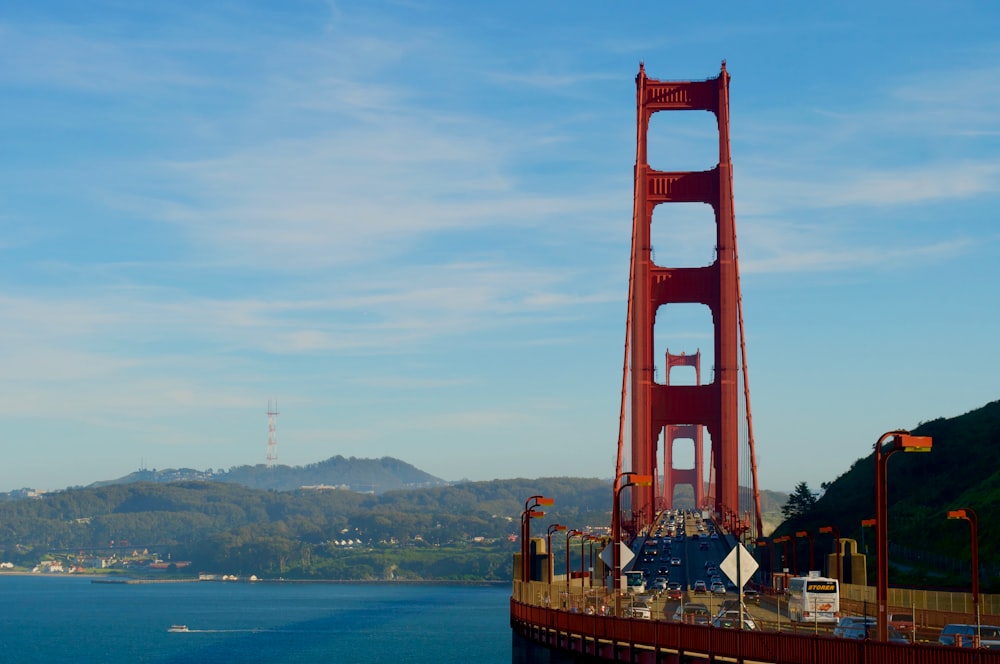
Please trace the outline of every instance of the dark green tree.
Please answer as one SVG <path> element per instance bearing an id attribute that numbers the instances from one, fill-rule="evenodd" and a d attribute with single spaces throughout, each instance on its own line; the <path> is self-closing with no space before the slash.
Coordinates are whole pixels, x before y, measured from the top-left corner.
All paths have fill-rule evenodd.
<path id="1" fill-rule="evenodd" d="M 798 484 L 790 495 L 781 510 L 783 515 L 786 520 L 790 520 L 795 519 L 804 515 L 811 511 L 816 504 L 817 498 L 808 487 L 807 483 L 803 481 Z"/>

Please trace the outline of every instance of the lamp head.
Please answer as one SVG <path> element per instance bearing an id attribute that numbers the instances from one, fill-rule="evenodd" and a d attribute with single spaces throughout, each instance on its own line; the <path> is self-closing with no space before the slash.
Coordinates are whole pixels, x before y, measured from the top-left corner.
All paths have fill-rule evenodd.
<path id="1" fill-rule="evenodd" d="M 628 484 L 635 486 L 648 486 L 652 485 L 652 475 L 644 475 L 632 473 L 626 473 L 625 475 L 628 481 Z"/>
<path id="2" fill-rule="evenodd" d="M 915 436 L 907 434 L 898 434 L 894 437 L 893 444 L 893 449 L 901 449 L 905 452 L 930 452 L 932 448 L 932 437 L 928 436 Z"/>

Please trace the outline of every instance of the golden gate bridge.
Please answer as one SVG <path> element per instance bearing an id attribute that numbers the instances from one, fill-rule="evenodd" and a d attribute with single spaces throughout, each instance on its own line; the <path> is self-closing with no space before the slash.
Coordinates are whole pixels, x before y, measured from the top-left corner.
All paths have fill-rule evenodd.
<path id="1" fill-rule="evenodd" d="M 679 514 L 673 507 L 678 486 L 690 485 L 697 505 L 691 523 L 701 523 L 703 515 L 740 552 L 743 542 L 754 543 L 763 531 L 751 410 L 734 208 L 729 126 L 729 75 L 724 61 L 718 77 L 696 81 L 662 81 L 649 78 L 642 64 L 636 77 L 637 138 L 633 220 L 620 414 L 610 536 L 595 536 L 554 523 L 556 531 L 566 531 L 566 574 L 559 579 L 551 550 L 552 525 L 545 539 L 531 537 L 531 519 L 545 514 L 539 508 L 553 503 L 554 497 L 532 496 L 526 501 L 521 523 L 521 553 L 516 556 L 510 619 L 515 638 L 600 661 L 651 662 L 723 661 L 795 664 L 1000 662 L 1000 651 L 886 641 L 886 596 L 880 568 L 877 639 L 854 640 L 829 636 L 827 630 L 811 633 L 743 629 L 743 578 L 736 590 L 740 611 L 739 630 L 637 617 L 622 579 L 628 560 L 661 530 L 665 514 Z M 706 111 L 715 115 L 718 131 L 718 163 L 704 172 L 661 170 L 648 163 L 649 129 L 653 114 L 663 111 Z M 715 259 L 701 266 L 662 266 L 654 260 L 651 229 L 656 206 L 690 202 L 710 206 L 715 219 Z M 670 315 L 671 305 L 700 304 L 709 309 L 713 325 L 712 367 L 702 367 L 702 350 L 683 348 L 683 339 L 667 339 L 656 323 Z M 591 572 L 583 570 L 583 543 L 588 540 L 604 547 Z M 569 567 L 569 539 L 581 537 L 581 572 L 573 574 Z M 676 468 L 675 446 L 691 444 L 693 467 Z M 905 432 L 892 432 L 889 450 L 921 441 Z M 674 369 L 694 371 L 694 381 L 672 381 Z M 878 459 L 884 437 L 875 445 Z M 838 541 L 837 560 L 844 556 Z"/>

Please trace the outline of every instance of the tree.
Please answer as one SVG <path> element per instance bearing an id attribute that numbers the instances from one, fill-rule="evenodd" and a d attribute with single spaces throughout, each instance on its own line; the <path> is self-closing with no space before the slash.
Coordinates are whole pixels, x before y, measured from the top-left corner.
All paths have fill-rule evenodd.
<path id="1" fill-rule="evenodd" d="M 816 504 L 817 498 L 808 487 L 807 483 L 803 481 L 798 484 L 790 495 L 781 510 L 785 520 L 794 519 L 804 515 L 811 511 Z"/>

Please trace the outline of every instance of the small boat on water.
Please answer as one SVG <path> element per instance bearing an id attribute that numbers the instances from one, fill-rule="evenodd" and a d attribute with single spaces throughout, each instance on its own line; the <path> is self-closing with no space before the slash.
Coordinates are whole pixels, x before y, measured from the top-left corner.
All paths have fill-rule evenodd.
<path id="1" fill-rule="evenodd" d="M 189 628 L 185 625 L 173 625 L 168 628 L 167 632 L 188 632 Z"/>

